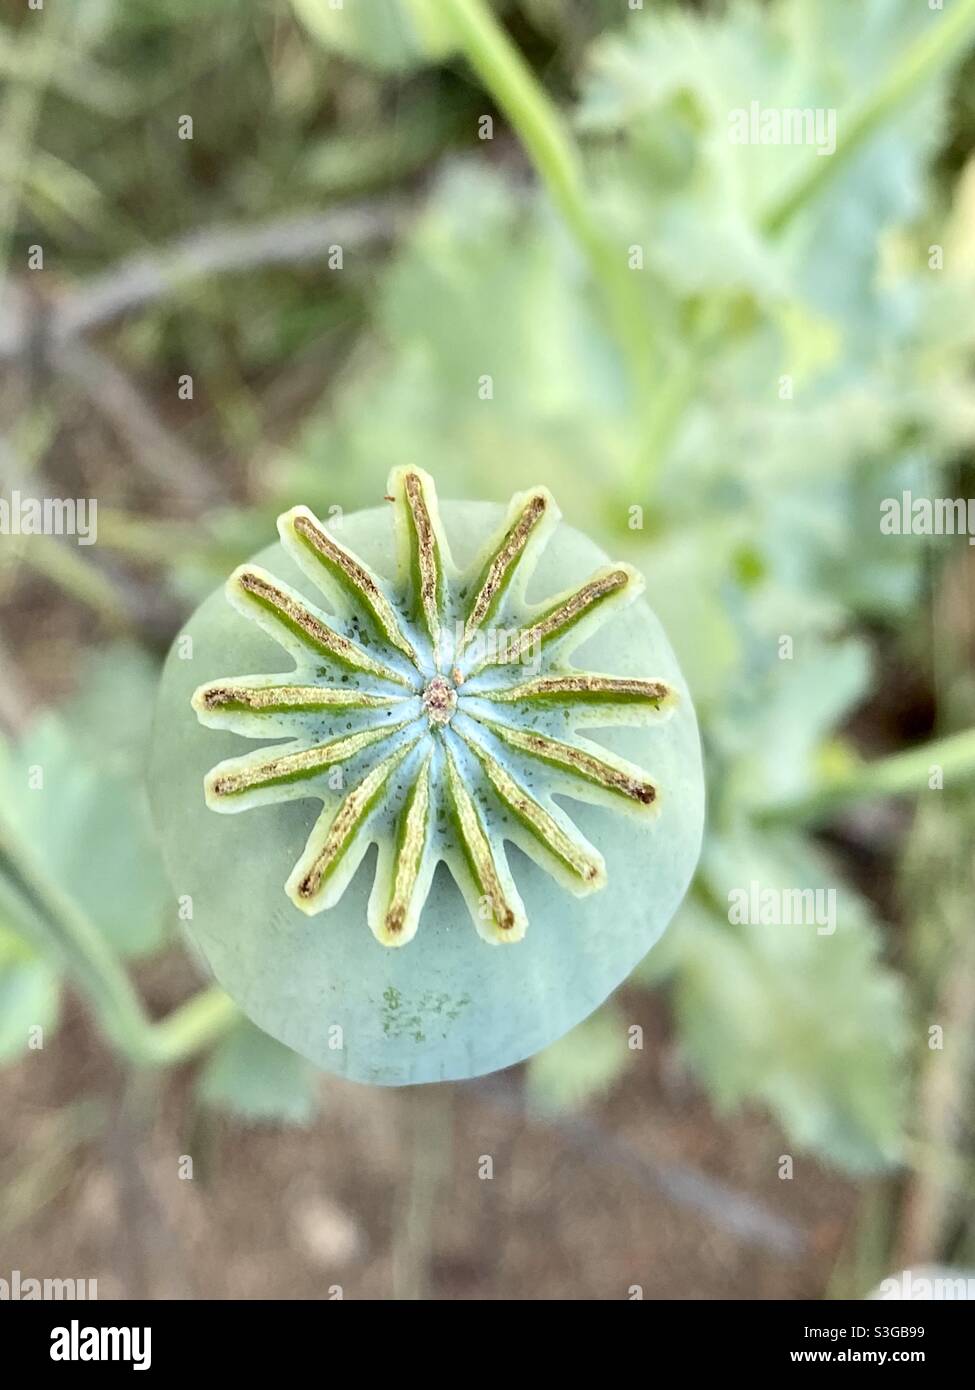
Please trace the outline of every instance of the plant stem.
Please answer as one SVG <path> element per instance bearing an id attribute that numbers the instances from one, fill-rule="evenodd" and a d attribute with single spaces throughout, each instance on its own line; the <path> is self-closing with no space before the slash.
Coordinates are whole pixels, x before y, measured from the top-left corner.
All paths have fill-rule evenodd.
<path id="1" fill-rule="evenodd" d="M 99 930 L 80 906 L 42 871 L 32 853 L 0 818 L 0 901 L 24 930 L 44 943 L 63 963 L 85 995 L 105 1035 L 127 1059 L 139 1066 L 167 1065 L 185 1059 L 225 1032 L 240 1015 L 224 992 L 216 987 L 206 988 L 157 1024 L 151 1021 L 127 973 Z"/>
<path id="2" fill-rule="evenodd" d="M 402 1206 L 397 1215 L 393 1238 L 392 1265 L 393 1295 L 395 1300 L 424 1300 L 429 1294 L 434 1217 L 443 1180 L 448 1171 L 453 1138 L 452 1119 L 453 1092 L 449 1082 L 406 1088 L 400 1095 L 404 1145 L 409 1151 L 409 1175 Z"/>
<path id="3" fill-rule="evenodd" d="M 202 1050 L 222 1036 L 241 1019 L 240 1012 L 230 997 L 217 987 L 209 987 L 200 990 L 158 1022 L 150 1025 L 153 1052 L 159 1064 L 164 1065 L 180 1061 Z"/>
<path id="4" fill-rule="evenodd" d="M 531 69 L 482 0 L 441 0 L 441 5 L 466 56 L 485 87 L 510 119 L 537 171 L 544 180 L 566 220 L 582 244 L 590 243 L 595 232 L 586 197 L 581 159 L 556 107 L 539 85 Z"/>
<path id="5" fill-rule="evenodd" d="M 793 823 L 820 821 L 847 805 L 875 796 L 916 794 L 927 788 L 931 766 L 936 765 L 942 768 L 944 787 L 975 777 L 975 728 L 857 767 L 847 774 L 805 796 L 758 808 L 754 817 L 759 824 Z"/>
<path id="6" fill-rule="evenodd" d="M 618 343 L 625 356 L 637 398 L 644 401 L 655 380 L 651 338 L 628 269 L 624 249 L 609 239 L 591 209 L 580 152 L 555 104 L 548 97 L 529 66 L 483 0 L 440 0 L 440 9 L 452 27 L 459 46 L 486 89 L 512 125 L 535 168 L 588 261 L 595 280 L 602 289 L 613 319 Z"/>
<path id="7" fill-rule="evenodd" d="M 888 74 L 858 106 L 837 121 L 837 141 L 834 153 L 826 159 L 811 153 L 788 189 L 769 207 L 762 220 L 763 229 L 771 236 L 781 232 L 802 206 L 832 180 L 892 113 L 918 89 L 952 63 L 975 32 L 975 0 L 952 0 L 943 13 L 931 21 L 931 27 L 902 53 Z"/>

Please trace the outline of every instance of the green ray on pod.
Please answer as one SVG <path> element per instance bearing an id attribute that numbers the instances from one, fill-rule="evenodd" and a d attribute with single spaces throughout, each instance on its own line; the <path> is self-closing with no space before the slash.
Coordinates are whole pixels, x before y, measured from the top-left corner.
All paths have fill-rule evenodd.
<path id="1" fill-rule="evenodd" d="M 395 1085 L 462 1079 L 512 1065 L 551 1043 L 587 1016 L 619 985 L 665 930 L 689 883 L 700 849 L 705 805 L 701 753 L 692 703 L 666 636 L 642 595 L 643 578 L 563 522 L 548 490 L 534 487 L 504 507 L 482 502 L 438 502 L 432 479 L 417 468 L 393 469 L 385 506 L 322 522 L 301 506 L 279 518 L 280 540 L 235 572 L 190 618 L 165 664 L 156 716 L 149 784 L 174 895 L 190 908 L 184 927 L 217 980 L 256 1024 L 324 1069 L 360 1082 Z"/>

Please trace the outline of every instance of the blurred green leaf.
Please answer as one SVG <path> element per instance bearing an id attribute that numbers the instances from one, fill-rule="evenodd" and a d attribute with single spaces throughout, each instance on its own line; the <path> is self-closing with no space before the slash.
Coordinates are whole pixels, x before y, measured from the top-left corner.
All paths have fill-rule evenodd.
<path id="1" fill-rule="evenodd" d="M 404 179 L 437 155 L 458 128 L 457 113 L 443 102 L 439 88 L 433 87 L 427 92 L 420 92 L 401 113 L 393 127 L 380 118 L 372 129 L 359 122 L 354 130 L 328 136 L 309 145 L 302 154 L 299 169 L 305 180 L 319 194 L 336 195 Z"/>
<path id="2" fill-rule="evenodd" d="M 729 759 L 730 770 L 724 794 L 734 812 L 760 801 L 794 798 L 812 789 L 818 778 L 817 755 L 828 734 L 851 710 L 866 691 L 871 671 L 866 644 L 855 638 L 829 643 L 816 639 L 791 638 L 787 633 L 784 640 L 794 644 L 794 651 L 783 660 L 777 644 L 768 648 L 769 663 L 742 688 L 732 691 L 714 715 L 713 732 Z"/>
<path id="3" fill-rule="evenodd" d="M 60 991 L 57 972 L 49 963 L 33 952 L 29 946 L 0 924 L 0 1063 L 11 1061 L 27 1049 L 31 1028 L 42 1027 L 45 1037 L 57 1023 Z"/>
<path id="4" fill-rule="evenodd" d="M 408 453 L 447 481 L 444 495 L 506 498 L 533 477 L 549 481 L 568 519 L 583 526 L 609 509 L 625 524 L 626 513 L 615 492 L 625 474 L 633 443 L 618 358 L 583 281 L 577 252 L 549 211 L 536 202 L 526 202 L 496 171 L 464 161 L 447 171 L 384 279 L 377 305 L 378 325 L 388 351 L 365 358 L 332 409 L 311 422 L 290 475 L 291 486 L 325 502 L 382 498 L 389 462 Z"/>
<path id="5" fill-rule="evenodd" d="M 698 914 L 686 922 L 677 942 L 681 956 L 675 996 L 682 1045 L 719 1106 L 759 1100 L 771 1108 L 792 1141 L 852 1170 L 870 1170 L 895 1161 L 900 1155 L 905 1109 L 905 1061 L 908 1033 L 906 1002 L 901 982 L 880 962 L 878 929 L 868 905 L 811 846 L 795 836 L 742 833 L 710 842 L 701 874 L 716 908 L 709 920 Z M 749 891 L 753 882 L 762 889 L 785 890 L 823 889 L 835 892 L 835 932 L 820 934 L 815 923 L 796 925 L 731 924 L 726 917 L 731 890 Z"/>
<path id="6" fill-rule="evenodd" d="M 386 71 L 405 72 L 443 57 L 451 45 L 448 27 L 438 12 L 435 0 L 342 0 L 338 5 L 332 0 L 290 0 L 296 15 L 314 37 L 327 48 L 348 59 Z"/>
<path id="7" fill-rule="evenodd" d="M 313 1120 L 318 1108 L 318 1074 L 314 1066 L 246 1020 L 220 1041 L 202 1068 L 197 1083 L 200 1100 L 207 1106 L 250 1121 L 287 1123 L 305 1125 Z"/>
<path id="8" fill-rule="evenodd" d="M 7 818 L 45 872 L 83 908 L 119 953 L 132 957 L 151 953 L 161 945 L 175 911 L 152 831 L 143 783 L 145 747 L 154 699 L 155 681 L 153 664 L 133 649 L 119 646 L 104 649 L 91 663 L 78 695 L 57 714 L 45 714 L 14 747 L 0 748 L 0 795 Z"/>
<path id="9" fill-rule="evenodd" d="M 527 1069 L 528 1094 L 533 1103 L 543 1110 L 561 1110 L 580 1107 L 589 1101 L 606 1093 L 623 1072 L 631 1055 L 628 1047 L 627 1024 L 616 1006 L 606 1004 L 556 1043 L 530 1058 Z"/>

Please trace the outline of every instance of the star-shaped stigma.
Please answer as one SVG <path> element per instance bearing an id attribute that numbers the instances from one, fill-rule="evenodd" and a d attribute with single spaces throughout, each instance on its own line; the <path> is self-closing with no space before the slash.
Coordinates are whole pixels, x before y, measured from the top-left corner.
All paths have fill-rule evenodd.
<path id="1" fill-rule="evenodd" d="M 578 735 L 579 727 L 643 723 L 668 716 L 677 696 L 664 681 L 590 673 L 569 666 L 568 656 L 589 634 L 643 592 L 640 574 L 622 562 L 601 568 L 580 586 L 534 606 L 524 598 L 528 580 L 561 514 L 548 490 L 540 487 L 515 496 L 500 533 L 466 572 L 457 571 L 442 529 L 433 479 L 419 468 L 396 468 L 389 477 L 400 559 L 398 583 L 392 585 L 371 570 L 305 507 L 295 507 L 277 521 L 282 545 L 331 602 L 328 616 L 255 564 L 240 567 L 228 580 L 227 597 L 294 657 L 295 669 L 287 674 L 223 678 L 199 687 L 191 701 L 202 723 L 254 738 L 290 740 L 219 764 L 204 779 L 207 805 L 227 813 L 299 798 L 319 798 L 325 805 L 284 888 L 293 903 L 308 915 L 337 903 L 372 843 L 379 854 L 368 910 L 369 926 L 381 944 L 404 945 L 415 934 L 437 865 L 444 860 L 458 883 L 479 934 L 491 943 L 521 939 L 528 920 L 505 855 L 505 841 L 516 844 L 575 896 L 595 892 L 607 882 L 604 860 L 554 799 L 557 794 L 643 816 L 657 811 L 659 789 L 643 770 Z"/>

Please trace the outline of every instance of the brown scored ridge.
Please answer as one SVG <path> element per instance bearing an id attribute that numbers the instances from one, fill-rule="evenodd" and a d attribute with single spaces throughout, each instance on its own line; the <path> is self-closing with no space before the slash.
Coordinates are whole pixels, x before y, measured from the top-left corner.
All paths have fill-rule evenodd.
<path id="1" fill-rule="evenodd" d="M 467 644 L 482 622 L 513 564 L 523 552 L 532 532 L 548 508 L 546 495 L 534 494 L 507 534 L 492 560 L 487 574 L 466 622 L 462 647 Z"/>
<path id="2" fill-rule="evenodd" d="M 322 529 L 312 523 L 311 519 L 303 515 L 294 516 L 292 523 L 294 530 L 306 540 L 312 548 L 328 558 L 331 562 L 341 569 L 355 586 L 371 597 L 375 597 L 379 592 L 378 587 L 362 565 L 342 548 Z"/>
<path id="3" fill-rule="evenodd" d="M 500 739 L 511 747 L 578 776 L 586 782 L 623 796 L 644 806 L 651 806 L 657 800 L 657 790 L 652 782 L 642 780 L 628 771 L 600 758 L 584 749 L 531 731 L 522 730 L 490 720 L 474 716 Z"/>
<path id="4" fill-rule="evenodd" d="M 211 790 L 214 795 L 225 797 L 291 782 L 302 781 L 347 760 L 375 744 L 386 739 L 408 727 L 409 721 L 403 721 L 395 725 L 363 730 L 334 739 L 328 742 L 286 753 L 224 772 L 212 779 Z"/>
<path id="5" fill-rule="evenodd" d="M 577 674 L 541 677 L 518 685 L 478 692 L 478 698 L 501 702 L 510 702 L 568 695 L 592 695 L 619 696 L 622 700 L 631 699 L 657 705 L 671 702 L 675 694 L 674 689 L 662 681 L 623 677 L 604 676 L 582 672 Z"/>
<path id="6" fill-rule="evenodd" d="M 568 770 L 578 770 L 602 784 L 646 805 L 652 804 L 656 799 L 657 793 L 656 788 L 652 783 L 639 780 L 581 749 L 559 744 L 540 735 L 528 733 L 525 737 L 526 744 L 537 755 L 543 757 L 556 757 Z"/>
<path id="7" fill-rule="evenodd" d="M 409 683 L 404 677 L 368 656 L 362 649 L 316 617 L 309 609 L 260 575 L 250 570 L 245 570 L 238 575 L 237 582 L 246 593 L 270 608 L 274 614 L 293 626 L 313 644 L 326 654 L 357 670 L 370 672 L 383 679 L 409 687 Z"/>
<path id="8" fill-rule="evenodd" d="M 282 684 L 269 686 L 248 686 L 218 685 L 204 688 L 200 696 L 200 703 L 205 710 L 212 711 L 229 706 L 241 706 L 249 712 L 317 712 L 331 708 L 381 708 L 406 700 L 405 696 L 376 696 L 355 688 L 335 689 L 313 685 Z"/>
<path id="9" fill-rule="evenodd" d="M 564 602 L 526 630 L 515 645 L 515 649 L 519 653 L 537 638 L 544 639 L 547 635 L 572 622 L 605 597 L 626 587 L 631 576 L 624 570 L 615 570 L 589 581 L 571 595 Z"/>
<path id="10" fill-rule="evenodd" d="M 503 644 L 496 652 L 487 654 L 468 674 L 475 674 L 487 666 L 515 664 L 535 643 L 542 644 L 550 637 L 557 638 L 611 595 L 620 592 L 630 584 L 632 577 L 626 569 L 610 569 L 589 580 L 565 599 L 525 627 L 513 641 Z"/>
<path id="11" fill-rule="evenodd" d="M 297 885 L 298 896 L 307 901 L 318 894 L 326 877 L 345 854 L 351 840 L 364 823 L 376 798 L 392 773 L 419 741 L 414 739 L 374 767 L 361 782 L 348 793 L 336 812 L 327 830 L 325 838 L 312 863 Z"/>
<path id="12" fill-rule="evenodd" d="M 404 490 L 413 521 L 417 540 L 417 553 L 420 578 L 420 598 L 428 631 L 432 641 L 436 644 L 440 628 L 438 608 L 438 571 L 436 561 L 436 538 L 420 479 L 415 473 L 407 473 L 404 478 Z"/>
<path id="13" fill-rule="evenodd" d="M 389 641 L 398 648 L 416 665 L 417 661 L 416 651 L 399 629 L 395 614 L 386 596 L 372 575 L 347 551 L 309 517 L 300 514 L 293 517 L 292 526 L 295 532 L 317 553 L 341 571 L 352 586 L 359 591 Z"/>

